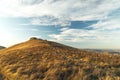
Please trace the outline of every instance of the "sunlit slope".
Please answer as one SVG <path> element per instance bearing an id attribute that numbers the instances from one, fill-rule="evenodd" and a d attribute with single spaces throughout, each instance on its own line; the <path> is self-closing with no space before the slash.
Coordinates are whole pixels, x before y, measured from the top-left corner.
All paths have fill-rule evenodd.
<path id="1" fill-rule="evenodd" d="M 15 45 L 10 47 L 3 50 L 2 51 L 2 52 L 6 52 L 9 51 L 22 49 L 33 48 L 37 47 L 38 49 L 38 47 L 41 48 L 47 47 L 48 48 L 54 48 L 67 49 L 65 48 L 69 49 L 67 48 L 72 49 L 76 49 L 65 45 L 54 42 L 49 41 L 35 38 L 30 38 L 28 41 L 20 43 L 21 44 L 17 44 Z"/>
<path id="2" fill-rule="evenodd" d="M 3 50 L 0 53 L 0 75 L 2 80 L 4 79 L 11 80 L 112 80 L 110 79 L 119 80 L 120 78 L 120 55 L 116 55 L 104 54 L 89 52 L 66 46 L 58 43 L 45 40 L 33 38 L 31 38 L 31 39 L 27 41 L 13 46 Z"/>

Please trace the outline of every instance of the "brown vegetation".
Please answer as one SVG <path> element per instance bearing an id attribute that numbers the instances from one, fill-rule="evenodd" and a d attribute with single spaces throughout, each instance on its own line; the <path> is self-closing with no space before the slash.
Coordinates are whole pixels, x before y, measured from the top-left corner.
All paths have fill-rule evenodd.
<path id="1" fill-rule="evenodd" d="M 33 38 L 28 41 L 11 47 L 0 51 L 0 77 L 1 79 L 0 80 L 120 80 L 120 56 L 119 54 L 113 55 L 115 54 L 107 54 L 95 53 L 77 49 L 60 44 L 53 42 L 48 41 L 34 38 Z"/>

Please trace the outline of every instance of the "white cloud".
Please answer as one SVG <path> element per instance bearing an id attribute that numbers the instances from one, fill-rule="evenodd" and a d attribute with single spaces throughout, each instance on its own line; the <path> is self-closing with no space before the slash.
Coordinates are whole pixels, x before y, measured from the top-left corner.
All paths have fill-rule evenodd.
<path id="1" fill-rule="evenodd" d="M 95 29 L 104 30 L 109 30 L 120 29 L 120 20 L 119 16 L 117 17 L 103 20 L 101 20 L 95 24 L 94 24 L 90 26 L 88 26 Z"/>
<path id="2" fill-rule="evenodd" d="M 13 30 L 18 31 L 31 31 L 36 32 L 40 30 L 36 29 L 25 29 L 21 28 L 17 28 Z"/>
<path id="3" fill-rule="evenodd" d="M 33 5 L 38 4 L 44 1 L 45 0 L 21 0 L 21 3 L 25 5 Z"/>
<path id="4" fill-rule="evenodd" d="M 91 30 L 77 29 L 62 29 L 60 34 L 52 34 L 48 35 L 53 39 L 51 40 L 59 41 L 63 41 L 74 42 L 89 41 L 109 41 L 113 39 L 115 39 L 117 38 L 113 35 L 116 34 L 120 33 L 118 30 L 118 32 L 114 31 L 110 31 L 113 33 L 108 33 L 107 31 L 101 30 Z"/>
<path id="5" fill-rule="evenodd" d="M 111 12 L 119 8 L 120 8 L 120 1 L 118 0 L 86 0 L 9 0 L 11 1 L 5 0 L 1 0 L 0 5 L 0 17 L 36 17 L 40 17 L 39 20 L 38 19 L 36 20 L 41 22 L 38 23 L 49 24 L 51 25 L 51 19 L 47 19 L 46 17 L 46 21 L 41 19 L 40 18 L 43 18 L 40 16 L 45 16 L 45 15 L 49 16 L 53 16 L 52 18 L 58 19 L 59 22 L 53 22 L 52 24 L 61 24 L 63 26 L 67 24 L 71 21 L 80 20 L 82 21 L 87 20 L 98 20 L 106 18 Z M 34 18 L 32 22 L 36 21 L 35 20 L 35 18 Z"/>
<path id="6" fill-rule="evenodd" d="M 85 21 L 98 20 L 98 23 L 89 26 L 94 29 L 92 30 L 76 29 L 62 28 L 60 34 L 52 34 L 48 36 L 52 37 L 57 40 L 63 40 L 76 42 L 90 40 L 105 40 L 107 41 L 111 39 L 116 39 L 116 36 L 113 35 L 118 35 L 120 32 L 120 31 L 115 31 L 112 29 L 120 29 L 120 25 L 119 20 L 120 22 L 120 16 L 117 15 L 113 13 L 113 15 L 116 17 L 110 17 L 110 15 L 112 12 L 117 10 L 120 9 L 120 0 L 1 0 L 0 3 L 0 18 L 3 17 L 20 17 L 29 18 L 30 20 L 30 25 L 52 25 L 67 26 L 71 25 L 71 21 Z M 109 33 L 105 30 L 110 30 L 110 33 Z M 26 25 L 25 23 L 24 25 Z"/>
<path id="7" fill-rule="evenodd" d="M 43 17 L 33 18 L 32 17 L 31 24 L 32 25 L 44 25 L 48 26 L 49 25 L 62 26 L 66 26 L 71 25 L 70 21 L 64 18 L 59 18 L 61 19 L 56 18 L 53 16 L 41 16 Z"/>

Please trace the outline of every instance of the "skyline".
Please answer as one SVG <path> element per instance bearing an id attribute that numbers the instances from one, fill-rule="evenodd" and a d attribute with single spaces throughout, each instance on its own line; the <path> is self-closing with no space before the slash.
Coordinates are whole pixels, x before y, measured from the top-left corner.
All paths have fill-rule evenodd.
<path id="1" fill-rule="evenodd" d="M 112 1 L 106 0 L 73 0 L 23 0 L 9 0 L 11 1 L 5 0 L 1 0 L 0 7 L 0 46 L 5 46 L 7 47 L 27 40 L 31 37 L 36 37 L 49 40 L 58 42 L 75 47 L 80 48 L 85 48 L 104 49 L 120 49 L 120 21 L 120 1 L 118 0 L 110 0 Z"/>

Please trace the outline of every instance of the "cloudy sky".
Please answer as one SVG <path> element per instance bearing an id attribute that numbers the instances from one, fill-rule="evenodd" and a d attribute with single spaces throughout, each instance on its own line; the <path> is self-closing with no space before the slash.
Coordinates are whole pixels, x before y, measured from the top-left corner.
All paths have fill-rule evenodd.
<path id="1" fill-rule="evenodd" d="M 49 40 L 55 41 L 75 47 L 80 48 L 101 48 L 120 49 L 120 0 L 0 0 L 0 45 L 5 46 L 10 46 L 19 42 L 27 40 L 30 37 L 36 36 L 36 37 Z"/>

